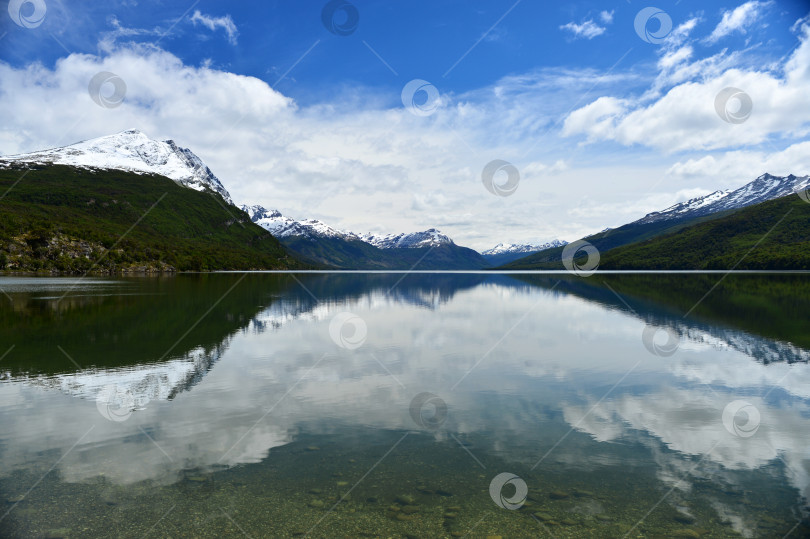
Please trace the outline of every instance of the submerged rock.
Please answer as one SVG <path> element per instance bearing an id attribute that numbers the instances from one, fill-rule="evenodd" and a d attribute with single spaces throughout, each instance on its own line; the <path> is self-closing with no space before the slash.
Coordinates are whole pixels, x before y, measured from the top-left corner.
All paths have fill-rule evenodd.
<path id="1" fill-rule="evenodd" d="M 415 503 L 415 499 L 413 496 L 407 495 L 400 495 L 395 498 L 396 502 L 402 505 L 412 505 Z"/>

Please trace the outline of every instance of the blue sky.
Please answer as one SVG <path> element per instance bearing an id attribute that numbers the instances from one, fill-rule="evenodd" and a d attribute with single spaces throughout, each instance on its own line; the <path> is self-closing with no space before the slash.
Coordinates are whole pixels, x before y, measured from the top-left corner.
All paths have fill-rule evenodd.
<path id="1" fill-rule="evenodd" d="M 118 40 L 151 43 L 168 31 L 158 44 L 192 66 L 210 62 L 214 68 L 259 78 L 271 85 L 319 39 L 317 47 L 276 88 L 304 105 L 332 100 L 337 92 L 350 92 L 360 86 L 390 92 L 390 105 L 396 104 L 401 86 L 415 77 L 431 81 L 443 92 L 462 93 L 486 86 L 508 75 L 528 72 L 541 68 L 570 67 L 606 70 L 618 62 L 625 67 L 656 61 L 656 46 L 642 42 L 633 30 L 634 17 L 642 5 L 637 2 L 552 2 L 533 0 L 437 1 L 354 1 L 360 18 L 356 31 L 347 37 L 330 34 L 321 22 L 322 1 L 208 2 L 121 1 L 86 3 L 48 1 L 46 5 L 61 16 L 47 16 L 39 32 L 26 32 L 5 21 L 8 34 L 3 45 L 3 58 L 17 67 L 38 60 L 49 66 L 69 52 L 99 54 L 99 40 L 119 27 L 149 31 L 140 36 L 120 36 Z M 783 55 L 797 45 L 795 36 L 783 31 L 807 13 L 810 3 L 797 0 L 774 3 L 755 25 L 702 48 L 705 55 L 713 54 L 725 48 L 742 49 L 752 43 L 764 43 L 769 55 Z M 655 3 L 669 14 L 675 25 L 698 14 L 707 19 L 720 20 L 722 12 L 740 2 L 666 1 Z M 221 23 L 212 31 L 191 19 L 196 10 L 208 18 L 228 18 L 237 29 L 232 41 Z M 559 27 L 571 23 L 581 25 L 590 21 L 605 32 L 593 38 L 580 37 Z M 369 50 L 369 46 L 399 74 L 394 74 Z M 600 13 L 611 13 L 611 23 L 600 18 Z M 60 39 L 42 39 L 42 31 Z"/>
<path id="2" fill-rule="evenodd" d="M 667 0 L 654 4 L 673 26 L 652 44 L 635 29 L 637 15 L 650 4 L 636 2 L 446 1 L 353 1 L 348 6 L 360 15 L 356 29 L 341 36 L 328 31 L 321 18 L 326 2 L 176 2 L 134 1 L 87 3 L 39 0 L 48 10 L 40 25 L 27 29 L 4 16 L 0 33 L 0 96 L 9 107 L 0 116 L 0 153 L 30 151 L 136 127 L 156 138 L 174 138 L 207 161 L 239 202 L 261 203 L 297 218 L 316 217 L 353 231 L 409 231 L 437 226 L 461 243 L 482 248 L 498 243 L 575 237 L 625 222 L 689 197 L 740 185 L 765 172 L 807 174 L 806 147 L 808 121 L 800 94 L 810 79 L 802 70 L 808 2 L 796 0 L 705 2 Z M 86 78 L 102 68 L 121 75 L 128 84 L 123 106 L 101 111 L 86 96 Z M 481 169 L 494 158 L 512 162 L 522 174 L 519 189 L 511 197 L 494 197 L 481 186 Z M 755 109 L 742 125 L 730 125 L 714 113 L 713 96 L 726 86 L 739 87 L 752 96 Z M 413 78 L 429 82 L 440 97 L 429 114 L 411 114 L 400 93 Z M 34 4 L 23 5 L 23 16 L 31 16 Z M 641 28 L 656 34 L 657 22 Z M 417 107 L 426 94 L 415 94 Z"/>

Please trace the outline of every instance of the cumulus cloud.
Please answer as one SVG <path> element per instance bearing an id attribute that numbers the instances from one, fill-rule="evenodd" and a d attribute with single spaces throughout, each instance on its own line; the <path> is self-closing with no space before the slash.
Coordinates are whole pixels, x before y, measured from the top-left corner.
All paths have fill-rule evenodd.
<path id="1" fill-rule="evenodd" d="M 565 119 L 563 132 L 565 136 L 584 135 L 588 141 L 609 140 L 628 146 L 643 145 L 667 152 L 691 150 L 732 149 L 764 142 L 773 134 L 799 136 L 805 133 L 810 123 L 810 110 L 806 105 L 806 96 L 810 89 L 810 26 L 803 25 L 800 45 L 777 70 L 769 71 L 729 66 L 736 59 L 721 55 L 688 63 L 692 50 L 681 47 L 661 58 L 662 69 L 678 66 L 679 72 L 666 71 L 668 79 L 681 81 L 650 103 L 634 102 L 606 95 L 574 111 Z M 739 88 L 750 97 L 753 103 L 753 112 L 743 125 L 730 124 L 721 119 L 716 110 L 716 101 L 721 91 L 727 87 Z M 732 98 L 724 104 L 730 112 L 740 104 Z"/>
<path id="2" fill-rule="evenodd" d="M 303 107 L 259 79 L 210 68 L 208 64 L 189 66 L 170 53 L 152 45 L 118 44 L 111 40 L 112 51 L 102 57 L 75 53 L 57 61 L 52 69 L 36 63 L 19 68 L 0 62 L 0 96 L 7 105 L 0 112 L 0 155 L 51 148 L 136 127 L 157 140 L 172 139 L 196 153 L 216 172 L 237 203 L 259 203 L 299 218 L 319 218 L 338 228 L 357 231 L 402 232 L 442 226 L 458 243 L 484 249 L 503 241 L 523 241 L 527 237 L 573 237 L 600 225 L 566 221 L 561 225 L 551 218 L 530 228 L 538 202 L 550 198 L 547 175 L 572 173 L 547 155 L 557 138 L 538 144 L 538 133 L 546 132 L 566 105 L 567 94 L 592 86 L 593 72 L 540 72 L 502 80 L 490 87 L 461 96 L 446 95 L 447 105 L 432 117 L 416 117 L 401 106 L 385 106 L 374 92 L 362 107 L 339 101 Z M 481 169 L 492 159 L 513 160 L 518 167 L 541 159 L 550 168 L 534 182 L 523 181 L 519 194 L 507 201 L 489 194 L 481 184 Z M 88 81 L 101 70 L 115 73 L 128 84 L 124 103 L 116 109 L 99 108 L 87 94 Z M 509 218 L 492 225 L 490 217 L 509 203 Z M 607 77 L 603 83 L 609 87 L 628 78 Z M 359 88 L 353 100 L 364 98 L 366 89 Z M 574 181 L 567 184 L 575 197 Z M 449 206 L 462 211 L 447 212 Z"/>
<path id="3" fill-rule="evenodd" d="M 667 173 L 679 177 L 688 177 L 692 176 L 703 177 L 709 176 L 724 177 L 743 177 L 751 171 L 760 171 L 782 176 L 790 174 L 802 175 L 810 175 L 810 140 L 791 145 L 783 150 L 771 153 L 760 151 L 733 151 L 678 161 L 669 168 Z"/>
<path id="4" fill-rule="evenodd" d="M 722 18 L 711 34 L 706 40 L 707 43 L 714 43 L 724 37 L 736 32 L 745 33 L 746 29 L 759 19 L 765 8 L 773 2 L 749 1 L 732 10 L 727 10 L 723 12 Z"/>
<path id="5" fill-rule="evenodd" d="M 591 19 L 588 19 L 579 24 L 572 22 L 566 24 L 559 27 L 562 30 L 567 30 L 573 33 L 575 38 L 579 38 L 581 37 L 589 40 L 602 34 L 606 31 L 605 27 L 600 26 Z"/>
<path id="6" fill-rule="evenodd" d="M 527 242 L 539 237 L 574 239 L 633 219 L 676 202 L 684 190 L 738 186 L 766 171 L 733 167 L 718 176 L 701 160 L 703 147 L 737 151 L 754 166 L 765 157 L 743 151 L 738 147 L 773 133 L 801 133 L 810 57 L 804 25 L 801 46 L 773 72 L 740 68 L 736 54 L 720 53 L 704 59 L 690 34 L 700 21 L 696 18 L 682 23 L 659 50 L 657 77 L 636 69 L 605 72 L 589 68 L 558 67 L 513 74 L 463 94 L 442 93 L 442 107 L 431 117 L 417 117 L 401 106 L 399 86 L 390 91 L 353 85 L 351 93 L 304 107 L 260 79 L 212 68 L 209 61 L 193 66 L 157 46 L 118 42 L 132 37 L 163 34 L 164 29 L 130 29 L 115 21 L 103 42 L 104 57 L 73 53 L 48 66 L 35 63 L 19 68 L 0 61 L 0 97 L 6 106 L 0 109 L 0 154 L 22 153 L 136 128 L 156 139 L 173 139 L 197 153 L 221 179 L 237 203 L 259 203 L 299 218 L 319 218 L 338 228 L 356 231 L 399 232 L 441 227 L 459 244 L 484 249 L 501 242 Z M 727 125 L 718 118 L 713 105 L 715 94 L 726 85 L 743 88 L 754 99 L 754 113 L 744 126 Z M 492 197 L 481 184 L 481 169 L 492 159 L 506 159 L 520 169 L 522 180 L 514 197 Z M 117 109 L 98 108 L 87 95 L 87 82 L 99 71 L 112 71 L 127 82 L 127 96 Z M 620 163 L 611 156 L 612 148 L 583 151 L 584 143 L 617 142 L 638 147 L 658 158 L 637 163 L 624 152 Z M 657 152 L 658 148 L 695 150 L 677 158 Z M 650 192 L 650 177 L 680 181 L 662 183 L 658 192 Z"/>
<path id="7" fill-rule="evenodd" d="M 214 17 L 202 14 L 199 10 L 195 10 L 190 20 L 195 26 L 199 23 L 214 32 L 217 28 L 222 28 L 226 33 L 228 37 L 228 41 L 233 45 L 237 45 L 238 30 L 230 15 L 226 15 L 221 17 Z"/>

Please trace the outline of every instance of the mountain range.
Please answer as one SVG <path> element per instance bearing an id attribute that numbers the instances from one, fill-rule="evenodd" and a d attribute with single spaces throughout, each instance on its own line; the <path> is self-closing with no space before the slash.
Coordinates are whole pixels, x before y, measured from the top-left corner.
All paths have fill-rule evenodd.
<path id="1" fill-rule="evenodd" d="M 731 210 L 735 210 L 755 204 L 794 194 L 805 186 L 810 180 L 810 176 L 799 177 L 791 174 L 783 177 L 776 176 L 766 173 L 747 184 L 735 190 L 717 191 L 704 196 L 694 198 L 682 203 L 676 204 L 659 212 L 653 212 L 630 224 L 645 224 L 659 222 L 671 222 L 684 219 L 691 219 L 707 215 Z"/>
<path id="2" fill-rule="evenodd" d="M 506 269 L 562 269 L 562 253 L 567 241 L 556 240 L 534 244 L 501 243 L 480 253 L 459 245 L 435 228 L 409 233 L 377 234 L 339 230 L 317 219 L 298 220 L 256 204 L 237 207 L 221 181 L 197 155 L 171 140 L 157 141 L 134 129 L 65 146 L 29 153 L 0 157 L 0 182 L 10 185 L 1 233 L 8 249 L 0 249 L 0 269 L 23 270 L 79 271 L 95 254 L 104 253 L 124 237 L 109 233 L 134 220 L 135 196 L 139 205 L 147 204 L 144 193 L 156 194 L 162 187 L 181 199 L 190 213 L 166 217 L 159 205 L 149 210 L 147 223 L 157 220 L 163 228 L 152 226 L 152 235 L 135 235 L 126 242 L 132 252 L 107 256 L 105 267 L 144 267 L 158 269 L 239 269 L 304 265 L 340 269 L 479 269 L 495 267 Z M 764 174 L 739 189 L 713 192 L 648 214 L 636 221 L 583 238 L 601 252 L 608 268 L 649 268 L 653 262 L 638 257 L 655 252 L 656 267 L 680 267 L 680 262 L 661 258 L 668 245 L 694 233 L 694 228 L 710 221 L 728 218 L 746 208 L 757 207 L 803 190 L 810 181 L 808 176 Z M 25 169 L 28 176 L 26 192 L 19 192 L 14 171 Z M 799 205 L 790 221 L 800 227 L 805 212 Z M 255 257 L 255 245 L 260 245 L 273 259 Z M 98 227 L 105 218 L 106 229 L 94 229 L 90 220 L 96 219 Z M 757 220 L 758 208 L 745 214 L 749 220 Z M 645 250 L 635 248 L 653 241 L 660 243 Z M 606 256 L 612 249 L 622 249 L 621 256 Z M 167 188 L 167 179 L 186 191 Z M 175 241 L 186 247 L 179 252 L 171 247 Z M 747 229 L 736 219 L 733 230 Z M 715 227 L 712 234 L 721 235 L 727 229 Z M 117 190 L 124 202 L 108 195 Z M 188 191 L 194 191 L 210 202 L 203 202 Z M 117 214 L 107 209 L 118 204 Z M 216 236 L 225 244 L 211 243 Z M 234 224 L 245 230 L 236 234 Z M 724 257 L 713 262 L 722 266 Z M 773 213 L 769 205 L 763 214 Z"/>
<path id="3" fill-rule="evenodd" d="M 530 255 L 543 250 L 564 247 L 568 242 L 561 240 L 553 240 L 549 242 L 537 244 L 507 244 L 501 243 L 490 249 L 481 252 L 482 256 L 493 266 L 498 266 Z"/>
<path id="4" fill-rule="evenodd" d="M 730 218 L 735 213 L 751 207 L 759 208 L 763 204 L 789 196 L 798 199 L 795 194 L 803 191 L 810 182 L 810 176 L 787 175 L 781 177 L 766 173 L 737 189 L 728 191 L 718 191 L 671 206 L 661 211 L 649 213 L 640 219 L 616 228 L 608 229 L 582 239 L 597 248 L 602 255 L 615 249 L 663 238 L 670 240 L 676 235 L 708 221 Z M 542 269 L 562 269 L 562 247 L 554 247 L 502 265 L 502 269 L 519 270 Z M 641 259 L 630 260 L 624 257 L 624 265 L 613 266 L 613 269 L 650 268 L 648 261 Z M 661 260 L 658 261 L 668 267 L 680 266 L 680 269 L 699 269 L 700 264 L 684 265 L 673 259 L 665 263 Z M 733 235 L 732 230 L 715 236 L 714 241 L 727 243 Z M 804 208 L 799 204 L 795 218 L 804 216 Z M 753 209 L 746 215 L 753 219 L 759 209 Z M 764 213 L 770 213 L 770 208 L 763 208 Z M 700 246 L 694 245 L 695 250 Z"/>
<path id="5" fill-rule="evenodd" d="M 284 246 L 304 259 L 313 263 L 343 269 L 411 269 L 416 268 L 426 270 L 449 269 L 482 269 L 491 265 L 475 250 L 456 245 L 450 238 L 433 228 L 422 232 L 381 235 L 373 234 L 360 234 L 338 230 L 318 220 L 312 219 L 299 221 L 283 215 L 277 210 L 269 210 L 259 205 L 245 206 L 241 209 L 248 214 L 253 222 L 265 229 L 281 241 Z"/>
<path id="6" fill-rule="evenodd" d="M 250 219 L 280 241 L 294 257 L 304 260 L 311 265 L 344 269 L 410 269 L 418 265 L 420 269 L 480 269 L 492 265 L 475 250 L 456 245 L 448 236 L 433 228 L 420 232 L 385 234 L 343 232 L 315 219 L 296 220 L 258 205 L 244 205 L 240 208 L 247 213 Z M 236 222 L 242 222 L 231 196 L 219 179 L 203 161 L 189 149 L 181 147 L 172 140 L 156 141 L 139 130 L 131 129 L 119 133 L 79 142 L 71 145 L 22 154 L 0 157 L 0 171 L 16 168 L 40 169 L 51 166 L 71 167 L 80 175 L 104 173 L 112 171 L 125 172 L 142 176 L 161 176 L 198 192 L 220 195 L 222 208 Z"/>
<path id="7" fill-rule="evenodd" d="M 278 238 L 301 236 L 312 238 L 337 238 L 347 240 L 360 240 L 381 249 L 410 248 L 437 247 L 445 245 L 455 245 L 451 239 L 437 230 L 432 228 L 421 232 L 378 235 L 369 233 L 365 234 L 356 234 L 352 232 L 338 230 L 316 219 L 312 219 L 300 221 L 284 216 L 277 210 L 269 210 L 259 205 L 244 205 L 240 208 L 249 215 L 252 221 L 266 229 Z"/>

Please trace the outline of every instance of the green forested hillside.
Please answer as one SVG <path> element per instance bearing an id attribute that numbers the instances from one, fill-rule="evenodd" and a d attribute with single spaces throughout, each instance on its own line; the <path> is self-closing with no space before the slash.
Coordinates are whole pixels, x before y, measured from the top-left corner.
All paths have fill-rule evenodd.
<path id="1" fill-rule="evenodd" d="M 736 211 L 709 215 L 671 228 L 650 238 L 610 248 L 610 243 L 597 241 L 602 237 L 610 237 L 606 232 L 595 236 L 593 243 L 600 251 L 600 269 L 697 270 L 724 270 L 728 269 L 797 270 L 810 269 L 810 205 L 797 196 L 789 196 L 746 207 Z M 511 270 L 563 270 L 561 247 L 540 252 L 502 267 Z M 576 261 L 585 262 L 584 256 Z"/>
<path id="2" fill-rule="evenodd" d="M 264 229 L 252 223 L 247 215 L 215 195 L 190 189 L 162 176 L 144 175 L 118 171 L 95 171 L 60 165 L 41 165 L 28 170 L 14 167 L 0 169 L 0 208 L 0 271 L 51 271 L 78 273 L 86 271 L 113 272 L 140 270 L 174 270 L 186 271 L 299 268 L 305 266 Z"/>
<path id="3" fill-rule="evenodd" d="M 704 216 L 688 219 L 678 219 L 648 223 L 630 223 L 583 238 L 602 252 L 626 245 L 647 240 L 665 234 L 672 233 L 692 225 L 719 218 L 730 212 L 719 212 Z M 564 247 L 549 248 L 519 259 L 504 263 L 500 269 L 516 270 L 527 269 L 562 269 L 561 257 Z"/>
<path id="4" fill-rule="evenodd" d="M 724 270 L 728 269 L 797 270 L 810 269 L 810 205 L 797 196 L 788 196 L 748 207 L 711 221 L 692 225 L 681 230 L 645 241 L 613 249 L 601 254 L 600 269 L 693 269 Z"/>

